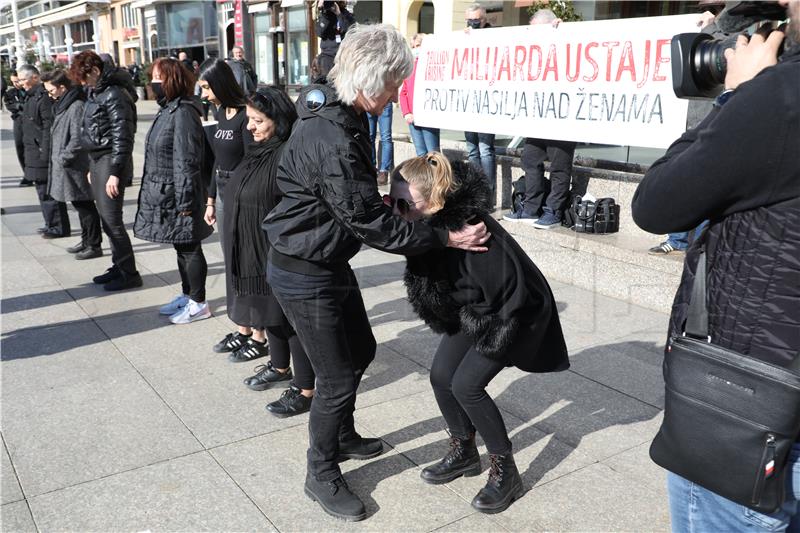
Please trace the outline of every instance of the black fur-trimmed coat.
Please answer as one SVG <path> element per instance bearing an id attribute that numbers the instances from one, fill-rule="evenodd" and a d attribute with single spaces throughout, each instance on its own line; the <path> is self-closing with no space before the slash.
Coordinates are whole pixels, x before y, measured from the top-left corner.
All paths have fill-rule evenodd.
<path id="1" fill-rule="evenodd" d="M 531 372 L 547 372 L 564 370 L 569 367 L 567 351 L 553 295 L 544 276 L 517 243 L 488 213 L 489 189 L 482 176 L 468 164 L 458 161 L 450 161 L 460 187 L 448 195 L 444 208 L 427 220 L 432 227 L 459 230 L 465 223 L 483 221 L 492 235 L 487 244 L 489 252 L 477 253 L 449 248 L 431 251 L 421 255 L 409 257 L 404 278 L 410 302 L 417 313 L 435 332 L 452 335 L 460 332 L 473 340 L 475 348 L 487 357 L 505 360 L 507 364 Z"/>

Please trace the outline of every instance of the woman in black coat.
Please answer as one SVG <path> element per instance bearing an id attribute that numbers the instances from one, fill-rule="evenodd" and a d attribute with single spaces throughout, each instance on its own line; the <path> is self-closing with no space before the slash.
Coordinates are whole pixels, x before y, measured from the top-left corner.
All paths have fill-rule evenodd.
<path id="1" fill-rule="evenodd" d="M 207 263 L 200 243 L 214 231 L 203 219 L 207 194 L 203 176 L 203 151 L 204 133 L 200 119 L 201 112 L 198 104 L 191 99 L 195 76 L 176 59 L 160 58 L 153 65 L 151 85 L 161 107 L 153 122 L 146 139 L 144 170 L 134 228 L 134 236 L 147 241 L 173 244 L 177 253 L 183 293 L 159 309 L 160 314 L 169 315 L 171 323 L 184 324 L 212 316 L 205 295 Z"/>
<path id="2" fill-rule="evenodd" d="M 276 173 L 285 142 L 297 117 L 294 105 L 284 92 L 272 87 L 265 87 L 247 97 L 247 126 L 254 141 L 248 148 L 247 154 L 226 185 L 227 205 L 225 212 L 223 248 L 225 253 L 226 283 L 228 294 L 228 317 L 239 326 L 253 332 L 242 347 L 232 352 L 228 358 L 233 362 L 247 362 L 267 355 L 267 339 L 272 361 L 256 367 L 256 374 L 246 379 L 245 384 L 253 390 L 263 390 L 282 382 L 292 382 L 279 400 L 266 406 L 268 410 L 279 417 L 293 416 L 309 410 L 313 395 L 315 378 L 308 359 L 296 334 L 289 324 L 266 279 L 266 270 L 269 244 L 261 226 L 264 219 L 277 203 L 279 194 L 276 184 Z M 296 364 L 293 376 L 290 366 L 290 354 Z"/>
<path id="3" fill-rule="evenodd" d="M 516 242 L 489 214 L 490 189 L 474 167 L 459 161 L 451 162 L 440 153 L 434 152 L 404 162 L 394 170 L 390 196 L 386 198 L 396 213 L 411 221 L 425 219 L 434 228 L 454 229 L 482 221 L 492 234 L 486 254 L 455 249 L 433 250 L 421 255 L 408 257 L 405 279 L 409 300 L 417 313 L 434 331 L 443 335 L 432 365 L 430 377 L 437 402 L 448 426 L 451 437 L 450 450 L 442 460 L 422 470 L 421 479 L 432 484 L 446 483 L 461 476 L 479 475 L 482 469 L 475 441 L 475 430 L 481 433 L 490 455 L 489 481 L 473 500 L 473 508 L 486 513 L 500 513 L 525 492 L 512 455 L 512 446 L 500 412 L 484 388 L 504 367 L 512 365 L 529 372 L 550 372 L 566 370 L 570 365 L 554 298 L 546 279 Z"/>

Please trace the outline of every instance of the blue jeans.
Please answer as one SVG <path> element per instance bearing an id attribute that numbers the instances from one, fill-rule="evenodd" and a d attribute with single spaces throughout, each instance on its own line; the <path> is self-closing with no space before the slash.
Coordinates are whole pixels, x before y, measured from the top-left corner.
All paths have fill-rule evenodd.
<path id="1" fill-rule="evenodd" d="M 469 161 L 475 166 L 483 170 L 489 183 L 491 190 L 494 191 L 496 184 L 496 162 L 494 140 L 496 139 L 494 134 L 470 132 L 465 132 L 465 137 Z"/>
<path id="2" fill-rule="evenodd" d="M 672 233 L 668 234 L 667 243 L 671 245 L 676 250 L 686 250 L 689 245 L 688 241 L 690 232 L 680 232 L 676 233 Z M 708 221 L 703 221 L 696 229 L 691 231 L 694 233 L 693 239 L 696 239 L 701 233 L 704 228 L 708 225 Z"/>
<path id="3" fill-rule="evenodd" d="M 390 101 L 380 115 L 376 116 L 368 113 L 371 147 L 372 145 L 371 158 L 372 166 L 376 165 L 375 142 L 378 128 L 380 129 L 381 161 L 378 171 L 389 171 L 394 167 L 393 152 L 392 127 L 393 106 Z"/>
<path id="4" fill-rule="evenodd" d="M 669 495 L 672 529 L 673 533 L 699 533 L 725 531 L 777 531 L 800 532 L 800 520 L 798 502 L 800 498 L 800 444 L 796 443 L 790 453 L 786 477 L 786 501 L 779 511 L 768 515 L 755 511 L 726 499 L 679 476 L 669 472 L 667 486 Z"/>
<path id="5" fill-rule="evenodd" d="M 440 151 L 440 131 L 438 128 L 434 128 L 415 126 L 412 122 L 409 126 L 410 135 L 416 151 L 416 155 L 420 156 L 430 152 Z"/>

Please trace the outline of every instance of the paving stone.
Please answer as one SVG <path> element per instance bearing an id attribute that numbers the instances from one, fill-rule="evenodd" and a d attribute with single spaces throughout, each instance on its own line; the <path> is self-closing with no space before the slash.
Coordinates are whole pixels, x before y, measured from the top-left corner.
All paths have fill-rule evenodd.
<path id="1" fill-rule="evenodd" d="M 49 325 L 31 326 L 9 332 L 3 334 L 3 341 L 2 360 L 6 362 L 23 360 L 35 358 L 43 360 L 55 355 L 56 360 L 63 359 L 62 353 L 75 349 L 81 349 L 106 342 L 107 338 L 94 323 L 87 319 L 82 319 L 78 316 L 76 320 L 70 320 Z M 9 364 L 7 368 L 4 362 L 4 370 L 9 371 L 17 366 L 17 363 Z M 35 369 L 46 372 L 47 367 L 43 365 Z M 62 381 L 65 376 L 57 376 Z M 112 346 L 108 345 L 107 350 Z"/>
<path id="2" fill-rule="evenodd" d="M 28 497 L 196 451 L 202 447 L 171 410 L 141 378 L 134 369 L 107 376 L 107 380 L 75 385 L 29 394 L 3 395 L 3 430 L 8 449 L 23 488 Z"/>
<path id="3" fill-rule="evenodd" d="M 2 333 L 12 332 L 27 327 L 36 327 L 42 324 L 57 324 L 68 318 L 72 320 L 77 320 L 88 317 L 73 299 L 68 292 L 58 285 L 52 285 L 33 288 L 25 290 L 3 291 L 2 310 Z"/>
<path id="4" fill-rule="evenodd" d="M 489 515 L 477 512 L 450 524 L 441 527 L 434 530 L 437 533 L 447 533 L 451 532 L 470 533 L 481 533 L 501 531 L 507 531 L 502 525 Z"/>
<path id="5" fill-rule="evenodd" d="M 345 524 L 329 516 L 302 493 L 306 467 L 305 452 L 308 436 L 304 426 L 290 429 L 214 449 L 211 453 L 218 459 L 225 469 L 262 510 L 279 530 L 304 531 L 398 531 L 430 531 L 473 513 L 469 504 L 444 487 L 426 485 L 419 480 L 417 467 L 403 456 L 391 451 L 369 461 L 347 461 L 340 464 L 350 488 L 364 500 L 369 515 L 365 521 Z M 268 450 L 280 450 L 277 458 L 269 454 Z M 359 425 L 359 432 L 365 436 L 372 436 Z"/>
<path id="6" fill-rule="evenodd" d="M 3 259 L 2 291 L 16 291 L 45 286 L 50 286 L 57 285 L 57 282 L 39 263 L 28 260 L 23 260 L 7 261 Z"/>
<path id="7" fill-rule="evenodd" d="M 34 522 L 27 502 L 23 500 L 18 502 L 5 504 L 0 507 L 0 526 L 3 532 L 12 533 L 39 533 Z"/>
<path id="8" fill-rule="evenodd" d="M 366 370 L 358 391 L 356 409 L 404 397 L 430 388 L 428 373 L 426 368 L 408 359 L 399 356 L 393 351 L 379 344 L 376 357 Z"/>
<path id="9" fill-rule="evenodd" d="M 0 459 L 0 499 L 3 505 L 22 500 L 24 497 L 18 482 L 5 445 L 3 442 L 2 449 L 2 456 Z"/>
<path id="10" fill-rule="evenodd" d="M 662 494 L 665 500 L 667 499 L 667 476 L 666 471 L 654 463 L 649 455 L 650 441 L 606 459 L 603 464 L 626 477 L 639 483 L 646 485 L 654 491 Z"/>
<path id="11" fill-rule="evenodd" d="M 203 452 L 107 477 L 32 498 L 31 505 L 39 528 L 43 531 L 276 531 L 267 518 L 253 505 L 212 457 Z"/>

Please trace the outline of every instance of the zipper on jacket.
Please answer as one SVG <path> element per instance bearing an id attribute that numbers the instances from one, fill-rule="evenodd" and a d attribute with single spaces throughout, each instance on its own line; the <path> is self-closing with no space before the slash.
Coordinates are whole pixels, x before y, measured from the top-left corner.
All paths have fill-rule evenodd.
<path id="1" fill-rule="evenodd" d="M 776 446 L 776 440 L 774 434 L 767 434 L 764 449 L 759 467 L 759 471 L 756 480 L 752 497 L 752 503 L 757 504 L 760 502 L 766 481 L 773 476 L 775 472 Z"/>

